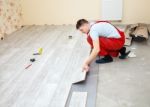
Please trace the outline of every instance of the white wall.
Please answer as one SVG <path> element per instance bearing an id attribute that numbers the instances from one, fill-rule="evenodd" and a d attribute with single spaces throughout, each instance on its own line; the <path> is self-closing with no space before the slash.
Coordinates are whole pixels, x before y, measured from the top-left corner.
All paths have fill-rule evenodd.
<path id="1" fill-rule="evenodd" d="M 90 20 L 94 20 L 101 19 L 101 0 L 22 0 L 22 4 L 23 12 L 22 10 L 23 16 L 23 22 L 25 25 L 27 24 L 31 25 L 29 24 L 75 24 L 76 20 L 80 19 L 81 18 L 86 18 Z M 150 8 L 149 3 L 150 5 L 150 0 L 124 0 L 124 3 L 123 8 L 124 6 L 123 13 L 123 19 L 122 23 L 128 24 L 129 23 L 135 23 L 139 22 L 150 23 Z"/>

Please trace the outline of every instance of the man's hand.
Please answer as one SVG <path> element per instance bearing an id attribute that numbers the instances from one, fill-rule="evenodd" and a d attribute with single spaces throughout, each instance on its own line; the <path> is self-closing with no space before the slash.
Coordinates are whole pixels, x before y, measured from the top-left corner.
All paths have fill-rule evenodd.
<path id="1" fill-rule="evenodd" d="M 83 65 L 82 71 L 84 72 L 88 72 L 89 70 L 89 65 L 85 63 Z"/>
<path id="2" fill-rule="evenodd" d="M 100 42 L 99 44 L 99 39 L 95 40 L 93 42 L 94 47 L 90 55 L 85 61 L 83 65 L 83 71 L 84 71 L 88 72 L 89 70 L 89 64 L 91 64 L 91 62 L 95 59 L 98 54 L 100 50 L 99 46 Z"/>

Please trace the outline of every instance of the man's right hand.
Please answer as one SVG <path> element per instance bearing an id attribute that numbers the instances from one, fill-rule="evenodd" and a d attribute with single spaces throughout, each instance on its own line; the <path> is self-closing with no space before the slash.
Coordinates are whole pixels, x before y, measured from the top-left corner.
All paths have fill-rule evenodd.
<path id="1" fill-rule="evenodd" d="M 85 63 L 84 65 L 83 63 L 83 66 L 82 71 L 84 72 L 88 72 L 89 70 L 89 65 Z"/>

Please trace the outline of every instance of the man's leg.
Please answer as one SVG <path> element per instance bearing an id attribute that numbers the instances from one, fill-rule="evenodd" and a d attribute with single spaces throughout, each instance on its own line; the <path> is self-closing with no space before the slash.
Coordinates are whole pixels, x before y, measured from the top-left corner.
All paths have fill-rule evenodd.
<path id="1" fill-rule="evenodd" d="M 99 55 L 102 56 L 104 56 L 104 58 L 97 60 L 96 63 L 100 64 L 104 63 L 108 63 L 113 62 L 113 58 L 111 57 L 117 57 L 119 54 L 119 50 L 123 47 L 124 43 L 124 41 L 123 43 L 121 39 L 108 38 L 100 37 L 99 41 L 100 39 L 100 51 Z"/>
<path id="2" fill-rule="evenodd" d="M 100 51 L 99 56 L 105 56 L 102 58 L 98 58 L 100 59 L 96 60 L 96 63 L 101 64 L 113 62 L 113 58 L 112 57 L 109 53 L 110 53 L 107 49 L 108 46 L 107 41 L 108 43 L 107 39 L 102 37 L 101 39 L 100 37 Z"/>

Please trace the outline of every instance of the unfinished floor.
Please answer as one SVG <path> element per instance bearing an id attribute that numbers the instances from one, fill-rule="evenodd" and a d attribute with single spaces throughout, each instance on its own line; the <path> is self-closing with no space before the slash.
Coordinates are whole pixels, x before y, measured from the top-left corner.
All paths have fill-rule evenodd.
<path id="1" fill-rule="evenodd" d="M 150 78 L 150 39 L 149 41 L 141 43 L 139 43 L 133 42 L 131 47 L 128 47 L 128 50 L 130 50 L 136 54 L 138 56 L 135 58 L 131 58 L 124 60 L 120 60 L 117 58 L 115 58 L 114 62 L 109 64 L 101 65 L 99 65 L 99 78 L 98 83 L 97 102 L 97 107 L 150 107 L 150 84 L 149 86 Z"/>
<path id="2" fill-rule="evenodd" d="M 0 107 L 65 107 L 67 98 L 71 88 L 71 84 L 78 79 L 83 78 L 78 75 L 81 70 L 80 66 L 85 58 L 89 53 L 89 47 L 86 42 L 85 37 L 75 30 L 75 27 L 71 25 L 67 26 L 26 26 L 20 30 L 6 37 L 4 41 L 0 41 Z M 150 45 L 150 41 L 146 42 L 140 43 L 135 43 L 130 47 L 127 48 L 134 51 L 137 56 L 136 58 L 131 58 L 124 60 L 120 60 L 117 58 L 115 58 L 113 63 L 102 65 L 98 65 L 95 67 L 99 66 L 99 72 L 97 94 L 96 107 L 150 107 L 150 86 L 148 85 L 150 80 L 150 66 L 149 68 L 150 60 L 149 51 Z M 42 56 L 33 56 L 33 53 L 36 53 L 41 46 L 44 50 Z M 30 64 L 30 58 L 36 58 L 36 60 L 29 69 L 25 70 L 25 67 Z M 67 37 L 72 34 L 73 38 L 71 40 Z M 88 92 L 85 96 L 88 98 Z"/>

